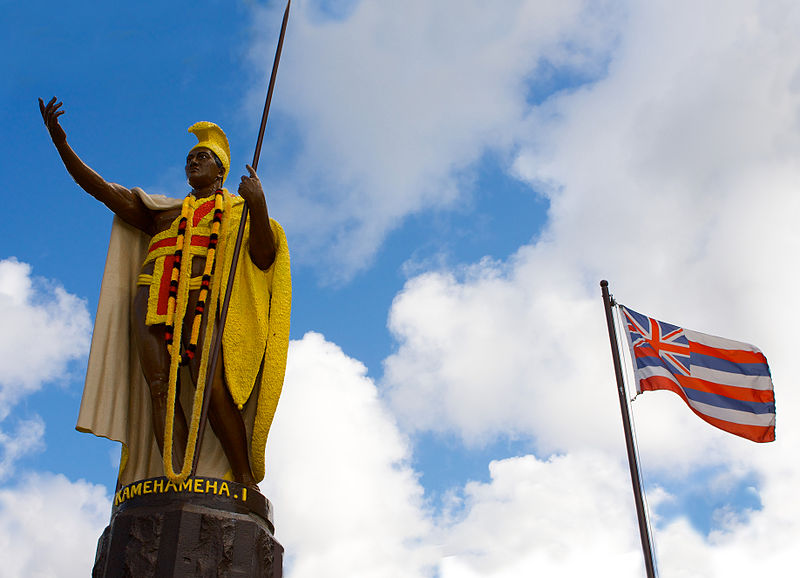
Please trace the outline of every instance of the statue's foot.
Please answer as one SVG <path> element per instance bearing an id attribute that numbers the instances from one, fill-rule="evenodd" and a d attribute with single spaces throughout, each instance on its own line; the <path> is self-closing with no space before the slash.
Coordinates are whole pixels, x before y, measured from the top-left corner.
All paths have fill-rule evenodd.
<path id="1" fill-rule="evenodd" d="M 247 490 L 255 491 L 261 493 L 257 483 L 250 472 L 245 473 L 247 474 L 242 475 L 238 475 L 234 474 L 234 481 L 243 485 L 249 489 Z"/>

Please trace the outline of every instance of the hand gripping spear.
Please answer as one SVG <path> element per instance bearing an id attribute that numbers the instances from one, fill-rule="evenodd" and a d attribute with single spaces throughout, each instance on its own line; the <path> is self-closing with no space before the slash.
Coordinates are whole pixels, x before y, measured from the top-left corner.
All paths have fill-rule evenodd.
<path id="1" fill-rule="evenodd" d="M 209 393 L 211 389 L 221 348 L 223 332 L 227 316 L 236 269 L 243 239 L 245 226 L 248 215 L 248 205 L 244 203 L 232 257 L 231 269 L 228 278 L 223 302 L 221 306 L 218 326 L 215 332 L 209 353 L 209 361 L 198 433 L 197 447 L 194 455 L 191 476 L 196 474 L 197 467 L 209 410 Z M 288 0 L 283 17 L 279 38 L 274 60 L 252 164 L 253 169 L 257 170 L 270 106 L 287 25 L 291 1 Z"/>

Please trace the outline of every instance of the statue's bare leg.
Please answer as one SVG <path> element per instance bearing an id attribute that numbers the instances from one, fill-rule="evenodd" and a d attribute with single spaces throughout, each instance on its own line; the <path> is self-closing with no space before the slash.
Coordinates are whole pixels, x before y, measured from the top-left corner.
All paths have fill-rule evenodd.
<path id="1" fill-rule="evenodd" d="M 169 371 L 170 357 L 166 347 L 165 336 L 165 326 L 161 324 L 149 326 L 145 324 L 149 286 L 138 286 L 135 294 L 132 324 L 143 373 L 149 387 L 151 397 L 153 430 L 159 450 L 163 457 L 164 449 L 164 437 L 166 418 L 168 410 L 167 399 L 169 383 Z M 179 400 L 176 398 L 172 455 L 173 468 L 177 471 L 182 470 L 188 436 L 187 422 Z"/>
<path id="2" fill-rule="evenodd" d="M 218 439 L 229 462 L 233 476 L 236 482 L 252 486 L 256 485 L 250 464 L 247 434 L 241 413 L 234 402 L 225 381 L 222 350 L 217 363 L 209 394 L 208 420 Z M 199 369 L 201 361 L 199 354 L 189 365 L 193 382 L 197 384 Z M 204 318 L 201 327 L 197 351 L 203 351 L 203 338 L 208 318 Z M 196 291 L 190 292 L 187 311 L 193 311 L 197 299 Z M 190 331 L 186 326 L 183 335 L 188 335 Z"/>
<path id="3" fill-rule="evenodd" d="M 209 417 L 210 424 L 221 443 L 230 463 L 235 481 L 251 486 L 256 485 L 250 464 L 246 429 L 240 412 L 235 404 L 224 380 L 224 375 L 222 359 L 220 359 L 217 365 L 210 394 Z"/>
<path id="4" fill-rule="evenodd" d="M 222 447 L 231 467 L 234 481 L 251 486 L 256 486 L 250 464 L 246 429 L 242 417 L 229 392 L 224 379 L 224 368 L 220 354 L 209 394 L 209 405 L 208 416 L 209 422 Z M 199 362 L 194 362 L 190 364 L 193 382 L 197 381 L 199 366 Z"/>

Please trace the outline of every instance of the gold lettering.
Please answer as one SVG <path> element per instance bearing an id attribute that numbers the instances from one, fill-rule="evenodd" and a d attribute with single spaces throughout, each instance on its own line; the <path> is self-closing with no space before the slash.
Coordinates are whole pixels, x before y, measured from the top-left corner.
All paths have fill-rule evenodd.
<path id="1" fill-rule="evenodd" d="M 143 484 L 143 492 L 144 494 L 148 494 L 152 492 L 152 480 L 146 480 Z"/>
<path id="2" fill-rule="evenodd" d="M 207 479 L 206 481 L 205 488 L 205 493 L 209 493 L 209 491 L 216 494 L 217 492 L 218 482 L 214 481 L 213 483 L 212 481 Z"/>
<path id="3" fill-rule="evenodd" d="M 130 488 L 129 486 L 125 486 L 122 492 L 122 501 L 127 501 L 130 497 Z"/>
<path id="4" fill-rule="evenodd" d="M 120 490 L 116 492 L 115 497 L 115 506 L 120 504 L 123 501 L 122 496 L 122 490 Z"/>
<path id="5" fill-rule="evenodd" d="M 141 495 L 142 489 L 142 483 L 140 482 L 130 486 L 131 488 L 131 497 L 134 497 L 138 495 Z"/>
<path id="6" fill-rule="evenodd" d="M 195 477 L 194 482 L 194 492 L 199 493 L 203 493 L 203 491 L 202 484 L 203 480 Z"/>
<path id="7" fill-rule="evenodd" d="M 186 491 L 192 491 L 192 479 L 186 479 L 181 485 L 179 491 L 183 492 Z"/>
<path id="8" fill-rule="evenodd" d="M 242 501 L 246 501 L 247 497 L 247 488 L 245 487 L 243 488 L 242 489 Z"/>
<path id="9" fill-rule="evenodd" d="M 174 482 L 170 481 L 168 481 L 165 488 L 165 492 L 169 491 L 170 486 L 172 487 L 172 491 L 177 492 L 179 491 L 177 486 L 176 486 Z"/>
<path id="10" fill-rule="evenodd" d="M 156 493 L 164 493 L 164 480 L 162 479 L 157 479 L 153 481 L 153 492 Z"/>
<path id="11" fill-rule="evenodd" d="M 224 492 L 226 496 L 230 497 L 230 493 L 229 488 L 227 482 L 223 481 L 220 486 L 219 495 L 220 495 Z"/>

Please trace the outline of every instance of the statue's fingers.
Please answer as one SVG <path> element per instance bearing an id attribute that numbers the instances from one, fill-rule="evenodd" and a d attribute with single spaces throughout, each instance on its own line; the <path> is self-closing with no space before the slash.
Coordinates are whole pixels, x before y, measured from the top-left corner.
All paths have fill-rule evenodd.
<path id="1" fill-rule="evenodd" d="M 39 96 L 38 100 L 40 111 L 43 116 L 44 116 L 45 112 L 45 107 L 43 99 L 40 97 Z"/>
<path id="2" fill-rule="evenodd" d="M 246 167 L 247 169 L 250 173 L 250 177 L 255 179 L 259 179 L 255 170 L 251 165 L 247 164 Z"/>
<path id="3" fill-rule="evenodd" d="M 52 105 L 56 102 L 57 99 L 54 95 L 50 100 L 47 105 L 48 107 Z"/>

